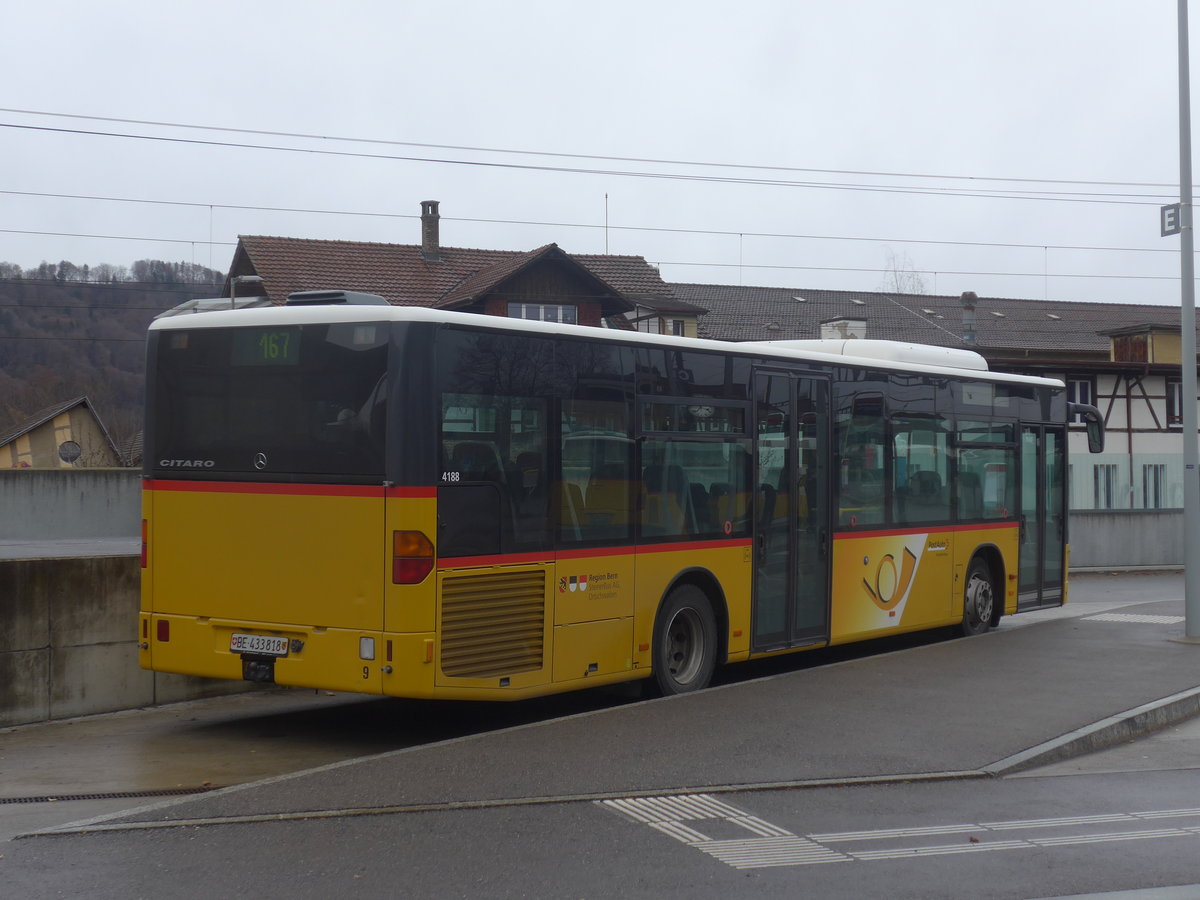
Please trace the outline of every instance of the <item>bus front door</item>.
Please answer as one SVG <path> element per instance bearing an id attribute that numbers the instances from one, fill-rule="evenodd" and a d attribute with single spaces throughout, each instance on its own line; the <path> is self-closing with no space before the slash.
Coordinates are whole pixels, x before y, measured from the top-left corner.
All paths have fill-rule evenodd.
<path id="1" fill-rule="evenodd" d="M 755 378 L 756 437 L 754 527 L 753 650 L 762 651 L 827 642 L 829 618 L 828 566 L 830 546 L 829 459 L 829 385 L 827 379 L 760 371 Z"/>
<path id="2" fill-rule="evenodd" d="M 1026 425 L 1021 428 L 1021 496 L 1018 589 L 1018 611 L 1061 604 L 1064 580 L 1065 518 L 1064 482 L 1066 435 L 1062 428 L 1056 426 Z"/>

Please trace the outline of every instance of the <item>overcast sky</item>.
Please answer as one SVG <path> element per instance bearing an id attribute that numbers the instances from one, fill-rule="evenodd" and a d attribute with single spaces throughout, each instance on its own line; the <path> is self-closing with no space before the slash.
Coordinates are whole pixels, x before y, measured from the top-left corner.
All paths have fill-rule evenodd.
<path id="1" fill-rule="evenodd" d="M 529 249 L 554 241 L 569 252 L 641 254 L 673 281 L 855 290 L 885 288 L 895 266 L 916 271 L 929 293 L 1178 304 L 1178 238 L 1159 237 L 1159 206 L 1178 199 L 1176 0 L 737 0 L 610 0 L 606 2 L 438 0 L 64 2 L 41 0 L 6 6 L 0 121 L 0 259 L 27 267 L 46 261 L 125 264 L 144 257 L 189 261 L 226 271 L 239 233 L 417 243 L 420 200 L 440 199 L 445 246 Z"/>

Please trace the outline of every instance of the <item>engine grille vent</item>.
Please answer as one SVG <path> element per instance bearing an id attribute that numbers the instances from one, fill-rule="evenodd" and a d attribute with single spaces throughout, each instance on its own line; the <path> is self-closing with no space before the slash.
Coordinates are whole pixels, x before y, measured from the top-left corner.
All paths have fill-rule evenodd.
<path id="1" fill-rule="evenodd" d="M 477 575 L 447 576 L 442 582 L 441 639 L 441 667 L 444 674 L 455 677 L 493 677 L 540 669 L 543 665 L 545 614 L 545 571 L 540 570 Z"/>

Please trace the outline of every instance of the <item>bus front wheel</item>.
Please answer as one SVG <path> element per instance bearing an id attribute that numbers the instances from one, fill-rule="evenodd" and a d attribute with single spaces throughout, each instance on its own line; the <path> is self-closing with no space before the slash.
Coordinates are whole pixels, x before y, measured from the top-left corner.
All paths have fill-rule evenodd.
<path id="1" fill-rule="evenodd" d="M 702 689 L 708 685 L 715 669 L 717 649 L 716 623 L 710 600 L 703 590 L 694 585 L 683 585 L 672 591 L 668 596 L 656 619 L 654 631 L 653 669 L 658 686 L 663 695 L 674 695 Z"/>
<path id="2" fill-rule="evenodd" d="M 982 634 L 988 630 L 991 625 L 995 609 L 995 592 L 989 565 L 981 557 L 975 557 L 968 568 L 964 589 L 963 617 L 960 627 L 961 634 L 971 636 Z"/>

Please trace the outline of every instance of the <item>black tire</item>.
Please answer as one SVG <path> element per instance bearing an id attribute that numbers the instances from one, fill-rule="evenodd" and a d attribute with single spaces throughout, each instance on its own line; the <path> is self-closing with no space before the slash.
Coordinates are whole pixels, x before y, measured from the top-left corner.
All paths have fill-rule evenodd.
<path id="1" fill-rule="evenodd" d="M 655 622 L 652 664 L 656 682 L 663 695 L 674 695 L 700 690 L 708 686 L 716 666 L 717 648 L 716 623 L 710 600 L 703 590 L 693 585 L 682 585 L 671 592 L 660 609 Z"/>
<path id="2" fill-rule="evenodd" d="M 985 633 L 992 625 L 996 610 L 995 589 L 990 568 L 985 560 L 976 556 L 968 566 L 963 595 L 963 618 L 958 630 L 965 636 L 972 636 Z"/>

